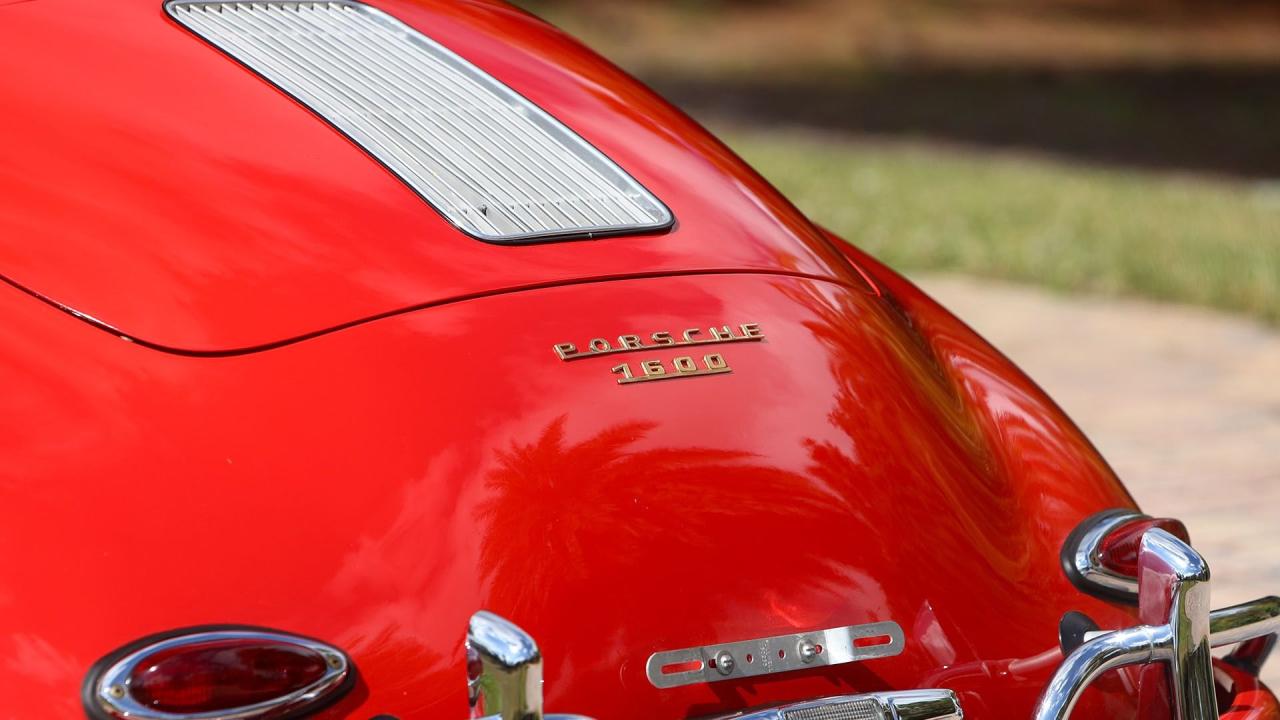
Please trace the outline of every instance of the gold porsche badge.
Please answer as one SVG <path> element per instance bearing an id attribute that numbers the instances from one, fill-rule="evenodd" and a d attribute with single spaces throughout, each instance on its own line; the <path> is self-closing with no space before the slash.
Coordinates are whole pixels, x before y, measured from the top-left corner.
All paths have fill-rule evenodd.
<path id="1" fill-rule="evenodd" d="M 615 342 L 605 337 L 592 338 L 581 350 L 575 343 L 560 343 L 553 346 L 553 350 L 561 360 L 570 361 L 615 354 L 731 343 L 763 341 L 765 337 L 758 323 L 747 323 L 742 325 L 686 329 L 678 334 L 666 331 L 654 332 L 645 337 L 638 335 L 619 335 Z M 656 359 L 638 361 L 634 370 L 631 363 L 624 362 L 611 368 L 611 373 L 619 375 L 618 384 L 625 384 L 731 373 L 732 369 L 721 352 L 703 353 L 699 359 L 694 354 L 679 356 L 670 360 Z"/>

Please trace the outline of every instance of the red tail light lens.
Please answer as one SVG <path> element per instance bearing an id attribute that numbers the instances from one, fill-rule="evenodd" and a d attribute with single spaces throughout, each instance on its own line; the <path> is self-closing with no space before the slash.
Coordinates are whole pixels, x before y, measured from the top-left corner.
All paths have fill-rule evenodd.
<path id="1" fill-rule="evenodd" d="M 1142 536 L 1151 529 L 1161 529 L 1190 544 L 1189 534 L 1183 523 L 1175 519 L 1163 518 L 1142 518 L 1126 523 L 1114 529 L 1102 539 L 1099 548 L 1099 558 L 1102 565 L 1112 571 L 1127 577 L 1138 577 L 1138 556 Z"/>
<path id="2" fill-rule="evenodd" d="M 1167 518 L 1153 518 L 1128 509 L 1114 509 L 1101 512 L 1087 518 L 1068 535 L 1062 549 L 1061 558 L 1063 570 L 1070 581 L 1083 591 L 1098 597 L 1136 604 L 1138 595 L 1138 558 L 1142 537 L 1151 529 L 1161 529 L 1190 544 L 1187 530 L 1181 521 Z"/>
<path id="3" fill-rule="evenodd" d="M 336 648 L 307 638 L 253 628 L 205 628 L 153 636 L 127 646 L 100 661 L 89 675 L 85 693 L 86 707 L 91 717 L 100 720 L 128 718 L 132 720 L 233 717 L 239 720 L 273 720 L 311 711 L 341 696 L 355 678 L 347 656 Z"/>
<path id="4" fill-rule="evenodd" d="M 327 660 L 314 649 L 286 643 L 242 639 L 215 641 L 174 648 L 156 653 L 134 668 L 128 679 L 129 692 L 137 702 L 152 709 L 170 713 L 188 713 L 220 711 L 263 703 L 304 689 L 322 678 L 328 668 Z"/>

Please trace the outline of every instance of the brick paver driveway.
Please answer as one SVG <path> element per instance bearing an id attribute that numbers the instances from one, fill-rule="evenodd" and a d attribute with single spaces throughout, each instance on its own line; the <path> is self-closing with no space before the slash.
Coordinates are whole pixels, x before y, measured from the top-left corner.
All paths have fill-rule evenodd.
<path id="1" fill-rule="evenodd" d="M 1195 309 L 1135 301 L 1055 295 L 1029 288 L 951 276 L 920 275 L 913 279 L 1002 350 L 1048 391 L 1093 440 L 1147 514 L 1182 518 L 1211 567 L 1213 604 L 1217 607 L 1280 592 L 1280 333 L 1242 319 Z M 1280 688 L 1280 654 L 1263 673 L 1272 688 Z"/>

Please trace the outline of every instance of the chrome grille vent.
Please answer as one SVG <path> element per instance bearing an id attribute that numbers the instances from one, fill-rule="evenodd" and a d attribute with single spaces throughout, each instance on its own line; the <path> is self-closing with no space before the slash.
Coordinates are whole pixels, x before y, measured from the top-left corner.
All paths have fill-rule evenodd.
<path id="1" fill-rule="evenodd" d="M 554 118 L 467 61 L 393 17 L 359 2 L 209 2 L 176 0 L 165 5 L 173 18 L 302 102 L 383 163 L 460 229 L 480 239 L 501 242 L 592 236 L 663 229 L 673 221 L 667 208 L 618 166 Z"/>
<path id="2" fill-rule="evenodd" d="M 784 720 L 884 720 L 885 716 L 878 702 L 868 698 L 851 700 L 834 704 L 824 704 L 784 711 Z"/>

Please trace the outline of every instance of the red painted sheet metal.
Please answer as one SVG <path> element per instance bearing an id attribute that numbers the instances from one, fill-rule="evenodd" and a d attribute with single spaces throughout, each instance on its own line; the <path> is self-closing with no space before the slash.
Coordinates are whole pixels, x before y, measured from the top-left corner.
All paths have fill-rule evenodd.
<path id="1" fill-rule="evenodd" d="M 1280 705 L 1273 693 L 1254 676 L 1219 660 L 1215 660 L 1215 675 L 1221 685 L 1229 689 L 1226 695 L 1228 702 L 1219 704 L 1219 712 L 1222 720 L 1280 720 Z"/>
<path id="2" fill-rule="evenodd" d="M 496 296 L 396 316 L 273 350 L 235 357 L 193 358 L 161 353 L 111 337 L 10 288 L 1 288 L 0 437 L 0 656 L 7 657 L 5 709 L 19 717 L 79 718 L 77 687 L 92 660 L 132 639 L 171 627 L 226 622 L 276 627 L 333 642 L 351 653 L 361 672 L 361 688 L 323 717 L 363 720 L 383 712 L 405 719 L 460 717 L 465 713 L 463 635 L 469 613 L 487 607 L 534 632 L 545 651 L 548 707 L 613 720 L 677 718 L 834 693 L 928 686 L 953 687 L 973 717 L 1024 720 L 1052 669 L 1058 619 L 1066 610 L 1085 610 L 1107 628 L 1133 624 L 1131 612 L 1079 594 L 1057 568 L 1060 543 L 1083 516 L 1131 501 L 1084 438 L 1033 385 L 972 333 L 905 283 L 890 281 L 891 298 L 828 282 L 754 274 L 611 281 Z M 645 680 L 645 659 L 654 651 L 882 620 L 899 621 L 908 639 L 902 656 L 825 670 L 659 691 Z M 622 386 L 612 366 L 698 354 L 680 347 L 563 362 L 552 349 L 559 342 L 757 322 L 766 340 L 719 346 L 733 373 Z M 1117 678 L 1091 690 L 1092 717 L 1132 718 L 1133 695 Z"/>
<path id="3" fill-rule="evenodd" d="M 5 7 L 0 29 L 0 133 L 7 140 L 0 170 L 0 277 L 142 340 L 175 349 L 220 352 L 269 344 L 398 309 L 510 288 L 593 278 L 709 270 L 777 271 L 849 279 L 837 255 L 799 213 L 704 130 L 605 61 L 535 18 L 497 3 L 390 0 L 375 3 L 484 68 L 549 111 L 610 156 L 672 208 L 678 223 L 671 232 L 592 241 L 519 247 L 495 246 L 467 238 L 346 138 L 294 101 L 167 18 L 158 0 L 45 0 Z"/>

